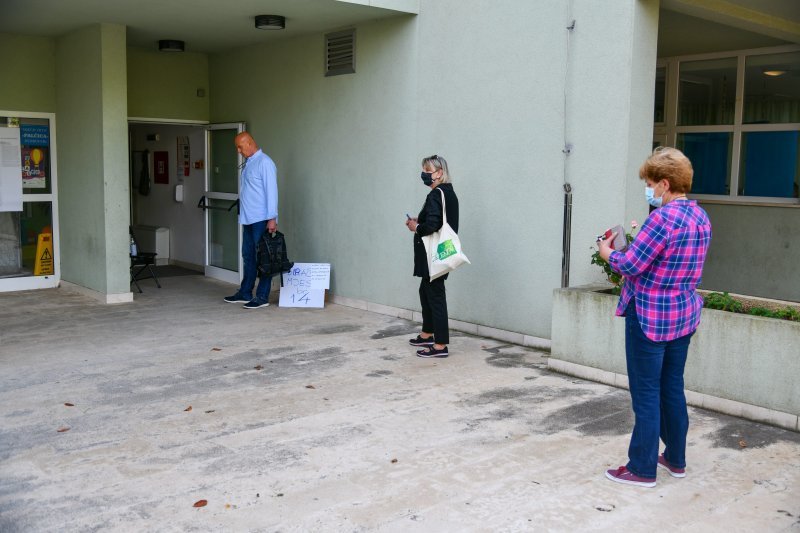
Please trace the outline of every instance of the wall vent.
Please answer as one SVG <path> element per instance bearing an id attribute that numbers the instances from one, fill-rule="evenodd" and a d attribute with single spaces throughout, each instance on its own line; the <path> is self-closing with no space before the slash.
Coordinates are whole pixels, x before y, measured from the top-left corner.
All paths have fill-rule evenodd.
<path id="1" fill-rule="evenodd" d="M 325 76 L 331 76 L 355 73 L 355 29 L 327 34 L 325 36 Z"/>

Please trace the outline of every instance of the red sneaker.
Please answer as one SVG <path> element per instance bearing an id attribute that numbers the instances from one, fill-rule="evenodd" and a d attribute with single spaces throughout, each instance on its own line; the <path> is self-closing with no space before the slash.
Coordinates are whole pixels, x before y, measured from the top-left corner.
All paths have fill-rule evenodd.
<path id="1" fill-rule="evenodd" d="M 625 466 L 621 466 L 615 470 L 613 469 L 607 470 L 605 474 L 608 479 L 618 483 L 648 487 L 656 487 L 656 478 L 646 478 L 640 477 L 632 473 Z"/>
<path id="2" fill-rule="evenodd" d="M 662 453 L 658 458 L 658 466 L 667 470 L 672 477 L 681 478 L 686 477 L 685 469 L 673 466 L 665 459 Z"/>

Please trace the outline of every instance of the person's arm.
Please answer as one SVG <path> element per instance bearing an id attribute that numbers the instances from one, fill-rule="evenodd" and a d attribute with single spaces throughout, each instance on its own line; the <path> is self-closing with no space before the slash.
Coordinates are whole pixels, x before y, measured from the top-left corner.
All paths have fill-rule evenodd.
<path id="1" fill-rule="evenodd" d="M 443 224 L 441 191 L 435 190 L 426 198 L 425 209 L 425 223 L 415 226 L 415 233 L 421 236 L 427 236 L 441 229 Z"/>
<path id="2" fill-rule="evenodd" d="M 275 165 L 271 161 L 267 160 L 264 165 L 264 181 L 263 179 L 264 192 L 267 203 L 267 228 L 270 233 L 277 231 L 278 203 L 277 172 Z"/>
<path id="3" fill-rule="evenodd" d="M 667 245 L 669 233 L 659 212 L 654 211 L 646 220 L 633 242 L 622 252 L 611 249 L 609 244 L 614 236 L 599 243 L 601 257 L 607 260 L 613 270 L 624 276 L 631 277 L 637 276 L 649 268 Z"/>

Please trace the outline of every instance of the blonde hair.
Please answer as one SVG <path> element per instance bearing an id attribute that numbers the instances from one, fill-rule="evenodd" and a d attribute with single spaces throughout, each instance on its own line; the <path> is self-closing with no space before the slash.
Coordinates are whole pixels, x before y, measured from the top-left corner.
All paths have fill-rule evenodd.
<path id="1" fill-rule="evenodd" d="M 442 177 L 440 178 L 439 183 L 451 183 L 451 178 L 448 170 L 448 166 L 446 160 L 442 156 L 436 155 L 431 156 L 422 159 L 422 167 L 431 166 L 435 171 L 442 170 Z"/>
<path id="2" fill-rule="evenodd" d="M 649 179 L 656 183 L 666 179 L 670 186 L 670 191 L 674 193 L 687 193 L 691 190 L 693 175 L 693 168 L 690 160 L 679 150 L 675 148 L 661 146 L 656 148 L 640 167 L 639 174 L 641 179 Z"/>

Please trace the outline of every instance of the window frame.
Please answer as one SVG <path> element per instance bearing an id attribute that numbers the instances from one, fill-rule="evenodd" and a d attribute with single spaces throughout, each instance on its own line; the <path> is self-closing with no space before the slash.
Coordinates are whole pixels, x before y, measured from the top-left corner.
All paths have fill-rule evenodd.
<path id="1" fill-rule="evenodd" d="M 800 122 L 773 124 L 742 124 L 744 109 L 744 91 L 746 58 L 752 56 L 794 52 L 800 51 L 800 45 L 782 45 L 782 46 L 658 58 L 656 68 L 666 67 L 665 123 L 654 123 L 654 136 L 665 137 L 667 146 L 676 146 L 677 135 L 684 133 L 702 133 L 727 132 L 733 134 L 730 167 L 730 193 L 717 195 L 707 194 L 690 194 L 691 198 L 711 203 L 746 205 L 761 205 L 800 208 L 800 198 L 742 196 L 738 195 L 741 160 L 742 134 L 751 132 L 800 131 Z M 680 64 L 684 62 L 731 58 L 737 58 L 736 89 L 733 125 L 677 126 L 679 88 L 680 84 Z"/>
<path id="2" fill-rule="evenodd" d="M 34 275 L 0 278 L 0 293 L 7 292 L 58 287 L 61 280 L 61 257 L 60 238 L 58 181 L 57 126 L 55 113 L 8 110 L 0 109 L 0 117 L 10 117 L 44 119 L 49 120 L 50 181 L 50 192 L 44 193 L 34 193 L 23 192 L 23 206 L 27 203 L 50 203 L 52 216 L 51 225 L 54 261 L 54 274 Z"/>

